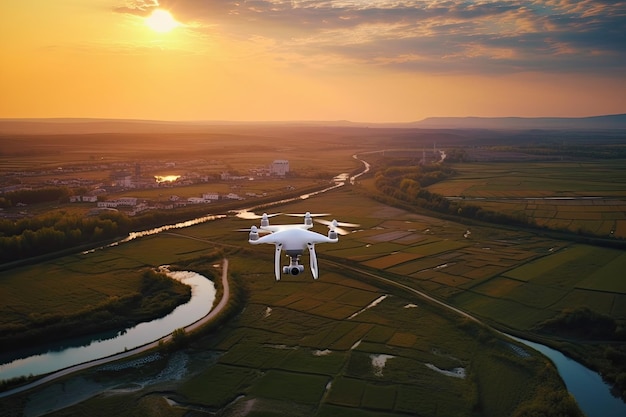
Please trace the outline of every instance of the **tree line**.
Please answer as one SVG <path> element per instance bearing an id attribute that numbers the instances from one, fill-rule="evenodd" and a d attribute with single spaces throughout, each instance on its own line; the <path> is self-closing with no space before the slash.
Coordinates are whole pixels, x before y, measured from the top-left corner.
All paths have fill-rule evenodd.
<path id="1" fill-rule="evenodd" d="M 206 208 L 201 207 L 186 210 L 174 211 L 150 211 L 137 216 L 131 217 L 122 212 L 116 211 L 105 211 L 93 216 L 87 216 L 62 210 L 16 221 L 4 219 L 0 219 L 0 263 L 15 261 L 46 254 L 79 246 L 92 244 L 128 235 L 131 231 L 144 230 L 170 223 L 175 223 L 206 214 Z"/>
<path id="2" fill-rule="evenodd" d="M 580 229 L 575 233 L 565 228 L 550 228 L 538 225 L 533 217 L 526 216 L 523 212 L 509 214 L 484 208 L 474 204 L 469 203 L 463 199 L 451 200 L 439 194 L 428 191 L 425 187 L 439 181 L 449 178 L 455 174 L 454 170 L 444 163 L 423 166 L 411 164 L 411 160 L 405 159 L 377 161 L 380 166 L 375 174 L 375 186 L 379 194 L 373 197 L 386 204 L 400 206 L 410 210 L 416 207 L 440 213 L 449 216 L 453 216 L 495 224 L 540 230 L 544 233 L 550 233 L 556 237 L 568 239 L 583 243 L 623 249 L 626 245 L 626 241 L 619 239 L 608 239 Z"/>
<path id="3" fill-rule="evenodd" d="M 0 219 L 0 263 L 12 262 L 84 245 L 89 245 L 108 240 L 125 236 L 132 231 L 145 230 L 163 225 L 186 221 L 193 218 L 206 215 L 206 206 L 201 205 L 171 210 L 151 210 L 131 217 L 120 211 L 104 211 L 97 215 L 90 216 L 65 210 L 56 211 L 16 220 Z M 78 194 L 85 190 L 62 187 L 50 187 L 34 190 L 25 190 L 6 193 L 0 196 L 0 207 L 12 207 L 21 203 L 26 204 L 61 203 L 67 200 L 70 195 Z M 318 190 L 326 186 L 326 183 L 294 191 L 280 195 L 284 198 Z M 220 204 L 220 209 L 225 210 L 237 208 L 242 203 L 234 201 Z M 258 204 L 274 200 L 276 196 L 254 200 Z"/>
<path id="4" fill-rule="evenodd" d="M 150 211 L 137 216 L 130 217 L 121 211 L 105 211 L 93 216 L 85 216 L 80 213 L 74 213 L 62 210 L 16 220 L 0 219 L 0 263 L 4 263 L 42 255 L 83 245 L 93 244 L 127 235 L 130 231 L 144 230 L 170 223 L 185 221 L 191 218 L 206 214 L 206 207 L 195 207 L 174 211 Z"/>
<path id="5" fill-rule="evenodd" d="M 81 194 L 87 191 L 81 189 L 73 190 L 67 187 L 42 187 L 44 188 L 30 189 L 32 190 L 26 189 L 7 192 L 0 196 L 0 208 L 9 208 L 18 206 L 20 204 L 25 204 L 29 205 L 34 204 L 38 204 L 68 200 L 71 195 L 75 194 Z"/>
<path id="6" fill-rule="evenodd" d="M 522 214 L 514 215 L 508 215 L 503 213 L 485 209 L 462 201 L 452 201 L 439 194 L 428 191 L 425 187 L 449 178 L 455 174 L 454 170 L 445 164 L 419 165 L 403 166 L 401 161 L 391 161 L 390 166 L 379 170 L 375 176 L 375 185 L 378 191 L 392 200 L 400 201 L 410 205 L 445 214 L 453 215 L 492 223 L 529 226 L 534 225 L 533 221 Z"/>
<path id="7" fill-rule="evenodd" d="M 112 238 L 129 232 L 133 223 L 127 216 L 119 212 L 105 212 L 98 216 L 86 217 L 76 214 L 70 214 L 63 211 L 14 221 L 5 219 L 0 220 L 0 262 L 7 262 L 27 258 L 84 244 Z"/>

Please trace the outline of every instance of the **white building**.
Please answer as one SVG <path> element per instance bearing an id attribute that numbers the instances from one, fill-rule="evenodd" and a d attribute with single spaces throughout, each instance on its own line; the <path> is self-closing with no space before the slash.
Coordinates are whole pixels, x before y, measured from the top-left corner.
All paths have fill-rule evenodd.
<path id="1" fill-rule="evenodd" d="M 140 203 L 133 207 L 133 208 L 131 211 L 127 212 L 128 215 L 133 216 L 139 213 L 147 210 L 151 208 L 146 204 L 144 203 Z"/>
<path id="2" fill-rule="evenodd" d="M 210 203 L 210 200 L 206 200 L 200 197 L 190 197 L 186 200 L 191 204 L 197 204 Z"/>
<path id="3" fill-rule="evenodd" d="M 97 207 L 106 208 L 115 208 L 121 206 L 133 206 L 133 207 L 137 205 L 137 198 L 133 197 L 121 197 L 120 199 L 114 200 L 101 201 L 97 203 Z"/>
<path id="4" fill-rule="evenodd" d="M 289 171 L 289 161 L 287 160 L 274 160 L 272 164 L 270 166 L 270 170 L 271 174 L 279 176 L 285 176 Z"/>
<path id="5" fill-rule="evenodd" d="M 111 185 L 119 187 L 124 187 L 129 188 L 132 184 L 132 176 L 130 173 L 123 171 L 119 171 L 111 173 Z"/>
<path id="6" fill-rule="evenodd" d="M 118 206 L 118 202 L 115 200 L 108 200 L 106 201 L 100 201 L 97 203 L 97 207 L 102 208 L 115 208 Z"/>
<path id="7" fill-rule="evenodd" d="M 77 195 L 69 196 L 70 202 L 97 202 L 97 196 L 91 196 L 83 195 L 81 196 Z"/>
<path id="8" fill-rule="evenodd" d="M 122 197 L 117 200 L 119 205 L 136 206 L 137 204 L 137 198 L 133 197 Z"/>
<path id="9" fill-rule="evenodd" d="M 208 193 L 203 193 L 202 196 L 203 199 L 208 200 L 214 201 L 219 200 L 219 194 L 214 192 L 210 192 Z"/>
<path id="10" fill-rule="evenodd" d="M 225 196 L 226 199 L 238 200 L 242 200 L 245 199 L 241 197 L 237 194 L 234 193 L 230 193 L 226 195 Z"/>

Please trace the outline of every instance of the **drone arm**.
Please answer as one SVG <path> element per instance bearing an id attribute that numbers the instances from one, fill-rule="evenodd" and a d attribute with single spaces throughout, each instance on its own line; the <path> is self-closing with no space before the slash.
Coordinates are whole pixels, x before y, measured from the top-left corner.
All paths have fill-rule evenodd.
<path id="1" fill-rule="evenodd" d="M 310 259 L 310 266 L 312 274 L 314 279 L 318 279 L 319 274 L 316 254 L 313 243 L 307 243 L 308 251 L 309 249 Z"/>
<path id="2" fill-rule="evenodd" d="M 283 244 L 278 242 L 275 245 L 275 277 L 277 281 L 279 281 L 281 276 L 281 253 Z"/>
<path id="3" fill-rule="evenodd" d="M 338 237 L 334 237 L 330 238 L 324 235 L 319 234 L 315 232 L 315 236 L 313 236 L 309 237 L 309 242 L 314 243 L 312 244 L 325 243 L 334 243 L 338 242 Z"/>
<path id="4" fill-rule="evenodd" d="M 273 233 L 269 233 L 268 235 L 262 236 L 257 239 L 253 240 L 249 240 L 249 243 L 254 244 L 276 244 L 280 243 L 278 242 L 277 241 L 273 235 Z M 263 230 L 265 229 L 260 229 Z"/>

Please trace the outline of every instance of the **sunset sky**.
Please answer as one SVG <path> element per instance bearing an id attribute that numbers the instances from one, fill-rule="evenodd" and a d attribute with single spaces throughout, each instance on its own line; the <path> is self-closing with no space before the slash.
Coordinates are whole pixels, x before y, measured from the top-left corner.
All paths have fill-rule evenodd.
<path id="1" fill-rule="evenodd" d="M 469 1 L 397 1 L 375 0 L 350 1 L 106 0 L 7 0 L 0 3 L 0 118 L 78 117 L 177 120 L 281 121 L 304 120 L 349 120 L 357 122 L 410 122 L 433 116 L 472 116 L 573 117 L 626 113 L 626 1 L 555 0 Z M 170 12 L 175 22 L 147 18 L 157 9 Z"/>

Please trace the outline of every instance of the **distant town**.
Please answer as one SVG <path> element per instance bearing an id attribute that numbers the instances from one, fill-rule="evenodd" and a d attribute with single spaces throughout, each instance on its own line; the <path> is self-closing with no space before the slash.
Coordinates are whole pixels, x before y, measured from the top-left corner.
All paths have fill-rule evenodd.
<path id="1" fill-rule="evenodd" d="M 223 171 L 218 175 L 201 174 L 190 171 L 180 175 L 158 175 L 144 174 L 144 170 L 151 172 L 166 170 L 175 171 L 179 168 L 175 162 L 170 162 L 156 166 L 153 161 L 143 163 L 117 163 L 70 167 L 60 167 L 54 171 L 46 170 L 36 170 L 8 173 L 0 185 L 0 197 L 8 193 L 24 192 L 53 187 L 65 187 L 71 190 L 71 194 L 67 196 L 68 203 L 92 203 L 93 207 L 87 215 L 97 215 L 104 211 L 121 211 L 130 216 L 149 210 L 168 210 L 196 204 L 206 204 L 222 200 L 243 200 L 247 198 L 264 197 L 267 193 L 246 192 L 242 195 L 235 192 L 221 193 L 210 189 L 191 197 L 182 197 L 175 192 L 177 188 L 201 184 L 225 182 L 251 181 L 261 179 L 284 179 L 290 174 L 289 160 L 277 159 L 268 165 L 250 169 L 245 173 Z M 168 193 L 159 193 L 159 197 L 155 199 L 126 196 L 113 197 L 131 190 L 148 190 L 159 189 L 168 190 Z M 24 211 L 6 211 L 0 208 L 0 218 L 21 218 L 28 214 Z M 108 180 L 84 178 L 84 174 L 89 171 L 94 172 L 111 172 Z M 16 208 L 25 208 L 27 203 L 20 201 L 14 204 Z M 221 162 L 213 160 L 208 163 L 213 166 L 221 166 Z M 287 185 L 286 190 L 295 188 Z M 241 187 L 232 185 L 235 190 Z"/>

